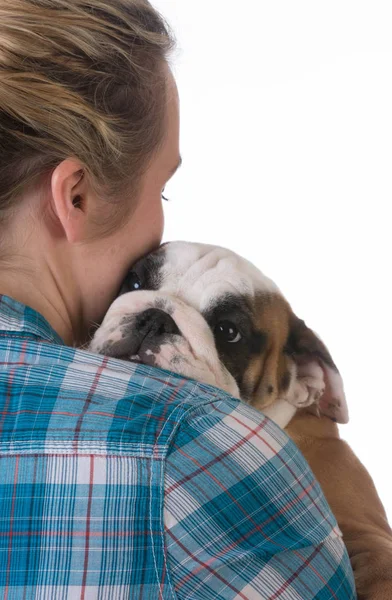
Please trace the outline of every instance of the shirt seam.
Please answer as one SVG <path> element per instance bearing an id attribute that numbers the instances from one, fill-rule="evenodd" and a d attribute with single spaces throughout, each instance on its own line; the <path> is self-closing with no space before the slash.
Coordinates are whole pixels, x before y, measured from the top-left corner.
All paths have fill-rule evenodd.
<path id="1" fill-rule="evenodd" d="M 165 497 L 165 491 L 164 484 L 167 462 L 166 462 L 173 440 L 179 429 L 189 417 L 190 413 L 194 412 L 200 409 L 200 407 L 213 404 L 217 402 L 227 401 L 231 401 L 238 405 L 241 401 L 230 396 L 223 392 L 221 397 L 218 397 L 218 392 L 221 391 L 217 389 L 216 396 L 207 400 L 203 401 L 199 404 L 191 406 L 183 412 L 180 419 L 175 425 L 168 438 L 165 447 L 165 459 L 162 464 L 161 473 L 161 479 L 160 483 L 162 503 L 160 513 L 160 517 L 161 521 L 160 525 L 161 537 L 161 550 L 163 553 L 163 560 L 167 575 L 167 580 L 174 600 L 179 600 L 179 597 L 176 592 L 174 587 L 174 583 L 172 579 L 171 568 L 168 556 L 164 515 Z M 182 402 L 177 408 L 184 404 Z M 150 531 L 151 529 L 151 520 L 150 522 Z M 153 546 L 155 552 L 155 543 Z M 155 554 L 154 555 L 154 563 L 155 561 Z"/>

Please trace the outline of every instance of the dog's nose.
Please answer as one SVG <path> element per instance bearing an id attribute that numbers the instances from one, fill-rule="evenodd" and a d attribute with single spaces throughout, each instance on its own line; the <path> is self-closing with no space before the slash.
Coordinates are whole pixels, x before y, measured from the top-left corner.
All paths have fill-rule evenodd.
<path id="1" fill-rule="evenodd" d="M 170 315 L 162 310 L 154 308 L 146 310 L 139 315 L 136 322 L 136 328 L 143 338 L 150 337 L 158 337 L 169 334 L 180 334 L 180 330 Z"/>

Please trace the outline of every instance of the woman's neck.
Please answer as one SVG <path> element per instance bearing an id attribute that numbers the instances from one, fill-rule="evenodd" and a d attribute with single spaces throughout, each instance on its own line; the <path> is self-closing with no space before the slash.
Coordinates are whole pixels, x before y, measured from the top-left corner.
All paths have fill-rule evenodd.
<path id="1" fill-rule="evenodd" d="M 48 266 L 44 267 L 42 265 L 31 268 L 30 261 L 26 260 L 23 267 L 17 267 L 14 260 L 10 261 L 1 259 L 0 264 L 0 293 L 8 296 L 21 303 L 30 307 L 42 315 L 66 344 L 71 346 L 82 343 L 80 332 L 80 322 L 76 327 L 72 317 L 72 311 L 67 299 L 63 294 L 54 274 Z M 20 256 L 17 260 L 20 264 Z"/>

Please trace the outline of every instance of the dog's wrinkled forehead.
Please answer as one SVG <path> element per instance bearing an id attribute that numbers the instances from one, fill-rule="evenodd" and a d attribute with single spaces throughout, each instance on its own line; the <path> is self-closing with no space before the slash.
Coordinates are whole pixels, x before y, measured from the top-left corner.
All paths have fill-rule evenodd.
<path id="1" fill-rule="evenodd" d="M 204 244 L 184 242 L 170 242 L 160 247 L 156 252 L 141 260 L 135 267 L 135 271 L 140 278 L 142 287 L 157 290 L 180 297 L 200 311 L 209 307 L 214 299 L 229 294 L 236 296 L 246 295 L 249 299 L 261 292 L 272 292 L 280 294 L 279 290 L 273 281 L 266 277 L 250 262 L 231 251 L 220 247 Z"/>

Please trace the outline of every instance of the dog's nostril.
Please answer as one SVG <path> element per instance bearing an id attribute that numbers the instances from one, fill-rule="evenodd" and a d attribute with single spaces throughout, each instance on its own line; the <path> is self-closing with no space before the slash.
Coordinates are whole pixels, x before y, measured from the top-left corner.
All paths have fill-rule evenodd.
<path id="1" fill-rule="evenodd" d="M 143 337 L 152 336 L 156 337 L 171 334 L 181 334 L 175 322 L 169 314 L 159 309 L 152 308 L 145 311 L 140 315 L 137 324 L 137 328 Z"/>

